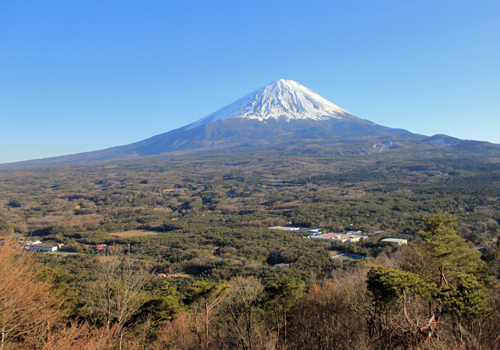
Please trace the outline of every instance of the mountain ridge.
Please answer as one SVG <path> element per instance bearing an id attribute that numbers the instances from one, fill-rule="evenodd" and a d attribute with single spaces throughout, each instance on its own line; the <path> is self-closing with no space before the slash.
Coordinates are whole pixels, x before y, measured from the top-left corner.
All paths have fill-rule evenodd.
<path id="1" fill-rule="evenodd" d="M 279 79 L 247 95 L 205 117 L 185 126 L 128 145 L 111 147 L 107 149 L 76 154 L 0 165 L 1 169 L 16 164 L 30 165 L 85 163 L 152 156 L 176 152 L 186 152 L 247 149 L 258 146 L 276 147 L 281 144 L 297 145 L 316 144 L 335 144 L 338 153 L 367 154 L 376 152 L 380 153 L 403 148 L 416 150 L 424 148 L 441 147 L 454 147 L 458 149 L 477 152 L 486 151 L 500 151 L 500 145 L 476 141 L 466 141 L 440 134 L 429 137 L 424 135 L 415 134 L 403 129 L 397 129 L 379 125 L 368 120 L 357 117 L 296 82 L 291 80 Z M 378 150 L 374 145 L 381 145 Z"/>

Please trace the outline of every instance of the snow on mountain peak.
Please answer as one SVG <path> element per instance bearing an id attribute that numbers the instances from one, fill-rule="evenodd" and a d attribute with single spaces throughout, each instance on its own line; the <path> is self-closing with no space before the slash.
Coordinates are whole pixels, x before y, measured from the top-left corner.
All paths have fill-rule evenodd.
<path id="1" fill-rule="evenodd" d="M 281 79 L 247 95 L 233 103 L 205 117 L 190 125 L 189 130 L 203 124 L 220 120 L 232 118 L 244 118 L 255 119 L 262 121 L 271 118 L 283 118 L 289 121 L 293 119 L 305 119 L 322 120 L 334 118 L 339 119 L 346 117 L 351 118 L 355 116 L 332 103 L 311 90 L 292 80 L 287 80 Z"/>

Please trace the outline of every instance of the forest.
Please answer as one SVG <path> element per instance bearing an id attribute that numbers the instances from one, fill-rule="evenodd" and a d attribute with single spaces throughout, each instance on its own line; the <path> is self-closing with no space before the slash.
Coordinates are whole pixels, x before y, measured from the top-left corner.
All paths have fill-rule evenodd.
<path id="1" fill-rule="evenodd" d="M 496 240 L 500 232 L 500 156 L 493 154 L 480 155 L 443 148 L 415 152 L 405 151 L 361 156 L 332 154 L 319 147 L 309 147 L 300 151 L 283 149 L 260 151 L 177 155 L 101 163 L 0 170 L 0 231 L 4 239 L 0 254 L 1 349 L 485 349 L 500 349 L 500 298 L 498 280 L 500 273 L 500 247 Z M 323 232 L 361 231 L 369 237 L 355 244 L 306 239 L 304 232 L 268 230 L 275 225 L 323 228 Z M 46 254 L 21 250 L 18 242 L 27 240 L 64 244 L 58 252 Z M 409 243 L 401 247 L 381 244 L 384 237 L 405 238 Z M 104 243 L 108 248 L 98 251 L 91 246 Z M 337 259 L 342 254 L 358 258 Z"/>

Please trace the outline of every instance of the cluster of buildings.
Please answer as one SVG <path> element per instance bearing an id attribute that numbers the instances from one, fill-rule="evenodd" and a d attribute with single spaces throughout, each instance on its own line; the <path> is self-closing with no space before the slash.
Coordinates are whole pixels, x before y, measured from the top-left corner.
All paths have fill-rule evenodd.
<path id="1" fill-rule="evenodd" d="M 320 239 L 332 241 L 336 241 L 342 243 L 358 242 L 365 239 L 370 237 L 366 235 L 362 235 L 362 231 L 348 231 L 345 233 L 328 233 L 322 234 L 319 232 L 311 231 L 313 232 L 308 232 L 307 238 L 314 239 Z M 398 238 L 385 238 L 380 240 L 380 243 L 384 245 L 390 245 L 395 244 L 400 246 L 407 244 L 407 240 Z M 384 231 L 382 230 L 378 230 L 376 231 L 370 232 L 370 235 L 381 233 Z"/>
<path id="2" fill-rule="evenodd" d="M 290 227 L 282 226 L 274 226 L 267 229 L 276 230 L 294 232 L 307 232 L 307 238 L 312 239 L 318 239 L 330 241 L 334 241 L 344 243 L 358 242 L 365 239 L 369 237 L 368 235 L 363 235 L 362 231 L 348 231 L 344 233 L 321 233 L 321 228 Z M 407 239 L 391 238 L 385 238 L 380 241 L 380 243 L 385 244 L 393 244 L 402 245 L 407 244 Z M 374 235 L 379 234 L 385 232 L 382 230 L 376 230 L 369 233 L 369 235 Z"/>
<path id="3" fill-rule="evenodd" d="M 358 242 L 367 238 L 369 236 L 362 235 L 362 231 L 349 231 L 345 233 L 328 233 L 322 234 L 318 232 L 313 232 L 309 233 L 307 237 L 311 239 L 319 239 L 332 241 L 336 241 L 341 243 L 352 242 Z"/>
<path id="4" fill-rule="evenodd" d="M 334 241 L 338 241 L 343 243 L 348 242 L 357 242 L 368 237 L 361 235 L 362 231 L 349 231 L 345 233 L 321 233 L 321 228 L 292 227 L 280 226 L 275 226 L 273 227 L 268 227 L 268 229 L 273 230 L 285 231 L 290 232 L 303 232 L 307 233 L 307 238 L 314 239 L 320 239 Z"/>

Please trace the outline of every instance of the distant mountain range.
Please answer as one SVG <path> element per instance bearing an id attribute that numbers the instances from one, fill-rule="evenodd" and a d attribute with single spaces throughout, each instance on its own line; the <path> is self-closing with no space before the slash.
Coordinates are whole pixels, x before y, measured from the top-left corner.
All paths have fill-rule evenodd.
<path id="1" fill-rule="evenodd" d="M 177 129 L 157 135 L 139 142 L 98 151 L 17 163 L 28 165 L 82 163 L 158 155 L 174 152 L 232 150 L 272 147 L 280 145 L 297 146 L 310 144 L 327 145 L 340 154 L 361 154 L 382 153 L 401 148 L 453 147 L 472 151 L 491 150 L 500 150 L 499 145 L 476 141 L 465 141 L 444 135 L 426 136 L 412 133 L 406 130 L 387 127 L 357 117 L 332 103 L 311 90 L 294 81 L 281 79 L 245 96 L 231 104 L 193 123 Z"/>

